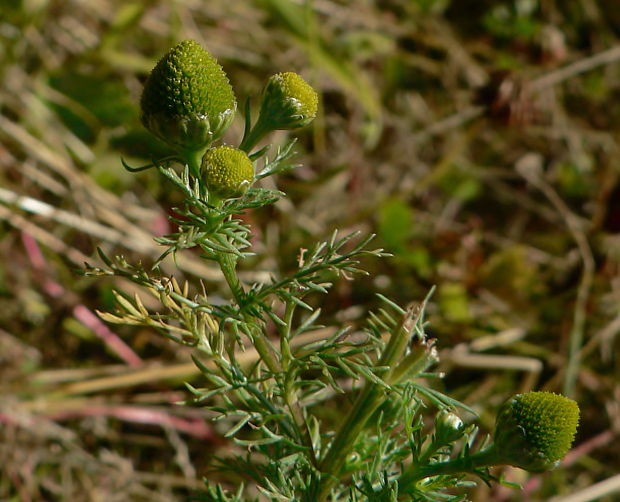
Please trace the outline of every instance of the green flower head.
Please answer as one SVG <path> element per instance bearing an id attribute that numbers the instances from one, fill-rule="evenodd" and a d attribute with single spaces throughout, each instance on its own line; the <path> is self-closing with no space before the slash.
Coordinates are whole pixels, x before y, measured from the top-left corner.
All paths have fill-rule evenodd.
<path id="1" fill-rule="evenodd" d="M 570 449 L 577 429 L 579 418 L 579 409 L 576 402 L 564 396 L 548 392 L 529 392 L 516 395 L 503 405 L 497 417 L 494 435 L 495 449 L 505 464 L 513 465 L 532 472 L 541 472 L 555 467 Z"/>
<path id="2" fill-rule="evenodd" d="M 160 59 L 145 82 L 141 100 L 142 122 L 146 128 L 158 137 L 180 151 L 199 151 L 205 148 L 213 141 L 222 135 L 233 119 L 236 109 L 236 100 L 231 86 L 225 73 L 214 57 L 193 40 L 185 40 L 174 47 Z"/>
<path id="3" fill-rule="evenodd" d="M 222 199 L 237 197 L 241 196 L 250 186 L 254 178 L 254 170 L 252 162 L 246 153 L 241 150 L 229 146 L 223 145 L 208 150 L 203 157 L 202 162 L 202 167 L 205 173 L 206 186 L 211 193 Z"/>
<path id="4" fill-rule="evenodd" d="M 318 107 L 318 96 L 314 89 L 298 74 L 293 72 L 286 72 L 276 74 L 270 77 L 265 88 L 259 118 L 269 124 L 272 130 L 281 129 L 292 129 L 306 126 L 313 121 L 316 116 Z"/>

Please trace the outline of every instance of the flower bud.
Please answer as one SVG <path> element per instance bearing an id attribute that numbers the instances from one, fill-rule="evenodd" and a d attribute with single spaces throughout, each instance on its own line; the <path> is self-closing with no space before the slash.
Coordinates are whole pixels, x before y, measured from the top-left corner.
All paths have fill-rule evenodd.
<path id="1" fill-rule="evenodd" d="M 205 173 L 205 179 L 207 188 L 209 192 L 222 199 L 238 197 L 242 195 L 248 189 L 252 182 L 254 177 L 254 170 L 252 162 L 246 153 L 241 150 L 229 146 L 223 145 L 208 150 L 203 157 L 202 162 L 202 167 Z"/>
<path id="2" fill-rule="evenodd" d="M 277 73 L 270 77 L 265 88 L 259 118 L 269 124 L 272 130 L 281 129 L 292 129 L 307 126 L 316 116 L 318 105 L 318 96 L 314 89 L 298 74 L 293 72 Z"/>
<path id="3" fill-rule="evenodd" d="M 503 463 L 519 467 L 532 472 L 541 472 L 554 467 L 565 455 L 571 446 L 575 435 L 579 419 L 579 409 L 576 402 L 564 396 L 548 392 L 530 392 L 516 395 L 503 405 L 497 417 L 494 436 L 494 450 Z"/>
<path id="4" fill-rule="evenodd" d="M 435 429 L 436 441 L 441 444 L 448 444 L 462 437 L 465 431 L 465 427 L 461 419 L 455 414 L 446 410 L 440 412 L 435 421 Z"/>
<path id="5" fill-rule="evenodd" d="M 231 86 L 225 73 L 214 57 L 193 40 L 185 40 L 174 47 L 160 59 L 145 82 L 141 100 L 142 122 L 146 128 L 158 137 L 180 151 L 199 151 L 206 148 L 211 142 L 221 136 L 233 119 L 236 108 L 236 100 Z"/>

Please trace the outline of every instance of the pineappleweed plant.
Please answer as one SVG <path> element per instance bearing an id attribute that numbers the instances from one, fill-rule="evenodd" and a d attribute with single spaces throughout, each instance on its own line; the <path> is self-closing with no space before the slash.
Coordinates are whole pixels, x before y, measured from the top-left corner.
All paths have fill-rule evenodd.
<path id="1" fill-rule="evenodd" d="M 257 186 L 262 178 L 294 168 L 292 140 L 268 158 L 269 147 L 256 150 L 256 145 L 273 130 L 305 127 L 316 117 L 318 94 L 299 74 L 288 72 L 271 76 L 263 89 L 258 119 L 252 124 L 249 101 L 245 108 L 245 131 L 238 147 L 216 143 L 233 120 L 237 106 L 235 94 L 224 71 L 212 55 L 194 41 L 185 40 L 170 50 L 155 66 L 145 84 L 141 100 L 142 124 L 175 150 L 175 155 L 136 169 L 125 164 L 131 172 L 154 167 L 185 197 L 172 220 L 177 232 L 157 239 L 164 252 L 150 269 L 99 253 L 104 267 L 87 267 L 86 274 L 127 277 L 161 302 L 160 311 L 148 311 L 139 297 L 116 292 L 117 313 L 100 313 L 109 322 L 151 327 L 176 343 L 193 348 L 193 357 L 205 380 L 202 388 L 188 387 L 192 396 L 187 403 L 207 407 L 227 428 L 225 435 L 239 447 L 217 462 L 218 479 L 226 481 L 224 486 L 205 480 L 206 488 L 196 499 L 216 502 L 258 500 L 319 502 L 330 501 L 425 501 L 466 500 L 465 490 L 477 476 L 486 482 L 499 481 L 488 468 L 506 463 L 537 473 L 554 467 L 571 447 L 580 414 L 576 402 L 549 392 L 532 392 L 514 396 L 500 410 L 492 440 L 475 446 L 476 426 L 464 424 L 458 414 L 471 409 L 425 384 L 439 355 L 425 332 L 424 312 L 426 301 L 403 308 L 379 294 L 382 308 L 368 314 L 365 326 L 356 332 L 336 327 L 331 335 L 316 339 L 321 312 L 305 300 L 310 293 L 327 293 L 333 279 L 360 273 L 359 260 L 364 256 L 384 257 L 385 252 L 368 248 L 371 237 L 335 234 L 299 256 L 299 269 L 292 275 L 244 285 L 237 274 L 237 263 L 251 255 L 251 229 L 238 215 L 276 202 L 285 194 Z M 187 248 L 199 248 L 203 258 L 218 265 L 230 292 L 228 302 L 211 303 L 205 289 L 193 293 L 188 283 L 180 285 L 174 276 L 163 276 L 159 266 L 164 257 Z M 342 420 L 325 420 L 325 411 L 344 396 L 351 397 L 351 406 L 341 406 Z M 259 361 L 249 365 L 238 355 L 254 349 Z"/>

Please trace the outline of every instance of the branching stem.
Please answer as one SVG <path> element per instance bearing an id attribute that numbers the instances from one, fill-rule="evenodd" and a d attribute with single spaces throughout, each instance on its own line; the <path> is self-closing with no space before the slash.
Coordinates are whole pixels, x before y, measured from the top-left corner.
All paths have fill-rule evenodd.
<path id="1" fill-rule="evenodd" d="M 321 481 L 321 486 L 318 497 L 319 502 L 326 500 L 335 484 L 339 481 L 339 477 L 347 457 L 353 448 L 359 434 L 363 431 L 370 416 L 374 413 L 381 402 L 381 397 L 386 389 L 378 383 L 367 381 L 346 420 L 340 428 L 329 449 L 319 465 L 319 469 L 325 476 Z M 400 360 L 410 339 L 411 334 L 419 318 L 421 308 L 416 309 L 409 309 L 397 327 L 392 331 L 390 339 L 382 354 L 377 366 L 391 368 Z M 388 384 L 391 371 L 385 376 Z"/>
<path id="2" fill-rule="evenodd" d="M 430 464 L 416 464 L 409 470 L 405 471 L 398 481 L 399 485 L 399 492 L 406 493 L 411 490 L 411 485 L 422 479 L 434 476 L 445 475 L 452 475 L 462 473 L 476 473 L 477 469 L 501 464 L 502 460 L 496 448 L 492 445 L 484 450 L 471 455 L 460 457 L 452 460 Z"/>
<path id="3" fill-rule="evenodd" d="M 250 131 L 244 138 L 239 148 L 247 153 L 251 153 L 250 152 L 262 138 L 272 130 L 266 122 L 265 120 L 261 121 L 259 116 L 259 119 L 254 126 Z"/>
<path id="4" fill-rule="evenodd" d="M 272 373 L 276 374 L 283 371 L 274 350 L 262 331 L 256 325 L 256 320 L 248 313 L 243 308 L 246 302 L 245 293 L 236 273 L 237 257 L 230 253 L 221 253 L 217 260 L 226 281 L 236 302 L 240 306 L 241 313 L 249 328 L 255 347 L 261 358 Z"/>
<path id="5" fill-rule="evenodd" d="M 200 171 L 202 162 L 202 158 L 206 150 L 202 149 L 203 150 L 189 151 L 185 153 L 185 158 L 188 166 L 192 175 L 199 179 L 200 175 Z"/>
<path id="6" fill-rule="evenodd" d="M 292 422 L 297 433 L 297 437 L 308 450 L 310 458 L 316 466 L 317 462 L 311 438 L 303 412 L 298 402 L 296 391 L 286 370 L 292 356 L 289 349 L 283 352 L 282 362 L 285 366 L 283 367 L 269 341 L 249 313 L 243 311 L 243 306 L 245 302 L 245 293 L 236 273 L 237 258 L 231 254 L 223 254 L 219 256 L 218 262 L 236 302 L 241 308 L 242 314 L 250 329 L 254 345 L 261 358 L 272 373 L 277 376 L 283 391 L 283 399 L 293 418 Z M 286 322 L 289 331 L 294 311 L 294 308 L 287 307 Z M 291 334 L 286 332 L 282 334 L 283 338 Z M 288 339 L 284 344 L 288 347 Z"/>

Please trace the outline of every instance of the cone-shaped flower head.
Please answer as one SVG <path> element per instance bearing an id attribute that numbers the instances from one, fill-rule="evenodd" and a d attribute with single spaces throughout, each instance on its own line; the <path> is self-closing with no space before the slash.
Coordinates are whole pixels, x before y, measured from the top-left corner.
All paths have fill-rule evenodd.
<path id="1" fill-rule="evenodd" d="M 564 456 L 572 445 L 579 419 L 579 409 L 576 402 L 564 396 L 548 392 L 529 392 L 516 395 L 503 405 L 497 417 L 494 436 L 495 451 L 505 464 L 513 465 L 532 472 L 541 472 L 554 467 Z"/>
<path id="2" fill-rule="evenodd" d="M 260 113 L 260 120 L 264 121 L 270 125 L 271 130 L 282 129 L 293 129 L 308 125 L 316 116 L 318 105 L 318 96 L 314 89 L 298 74 L 293 72 L 285 72 L 276 74 L 270 77 L 265 88 Z"/>
<path id="3" fill-rule="evenodd" d="M 204 149 L 214 140 L 221 136 L 233 119 L 236 108 L 236 101 L 232 88 L 226 75 L 213 56 L 205 50 L 195 41 L 185 40 L 174 47 L 157 63 L 145 83 L 141 99 L 142 121 L 146 128 L 161 139 L 181 151 L 198 151 Z"/>
<path id="4" fill-rule="evenodd" d="M 254 170 L 252 162 L 246 153 L 241 150 L 229 146 L 223 145 L 208 150 L 203 157 L 202 162 L 202 167 L 205 173 L 206 186 L 211 193 L 222 199 L 237 197 L 241 196 L 250 186 L 254 178 Z"/>

